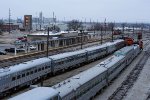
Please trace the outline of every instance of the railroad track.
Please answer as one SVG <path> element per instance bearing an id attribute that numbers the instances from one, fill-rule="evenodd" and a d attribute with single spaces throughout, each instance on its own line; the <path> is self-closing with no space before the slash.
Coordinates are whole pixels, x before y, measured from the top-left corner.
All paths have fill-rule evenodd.
<path id="1" fill-rule="evenodd" d="M 4 60 L 0 60 L 0 68 L 4 68 L 10 66 L 18 64 L 22 62 L 23 62 L 35 59 L 46 56 L 46 52 L 48 51 L 40 51 L 38 52 L 30 53 L 17 56 L 3 59 Z M 59 47 L 51 49 L 49 49 L 49 56 L 52 55 L 65 52 L 72 51 L 75 49 L 73 48 L 81 45 L 81 43 L 77 43 L 79 44 L 75 44 L 67 46 Z M 96 40 L 91 40 L 85 43 L 83 43 L 84 45 L 88 43 L 90 43 L 99 42 L 100 40 L 98 39 Z M 109 38 L 105 39 L 104 40 L 104 41 L 108 41 L 111 39 Z M 80 48 L 80 47 L 76 49 L 76 50 Z M 68 49 L 70 50 L 65 50 Z"/>
<path id="2" fill-rule="evenodd" d="M 128 91 L 134 84 L 134 83 L 137 79 L 140 74 L 140 73 L 142 70 L 145 64 L 150 56 L 150 47 L 145 51 L 144 50 L 143 55 L 138 63 L 130 73 L 127 77 L 122 83 L 120 87 L 118 87 L 116 91 L 107 99 L 109 100 L 122 100 L 126 95 Z M 148 46 L 148 42 L 149 43 L 148 41 L 145 45 L 146 46 Z"/>

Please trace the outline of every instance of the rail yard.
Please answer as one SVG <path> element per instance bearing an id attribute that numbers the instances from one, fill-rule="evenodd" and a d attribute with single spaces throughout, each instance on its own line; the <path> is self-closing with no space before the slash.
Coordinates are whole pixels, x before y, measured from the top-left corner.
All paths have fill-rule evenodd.
<path id="1" fill-rule="evenodd" d="M 0 100 L 150 100 L 150 15 L 149 13 L 150 9 L 150 0 L 1 0 L 0 19 Z"/>

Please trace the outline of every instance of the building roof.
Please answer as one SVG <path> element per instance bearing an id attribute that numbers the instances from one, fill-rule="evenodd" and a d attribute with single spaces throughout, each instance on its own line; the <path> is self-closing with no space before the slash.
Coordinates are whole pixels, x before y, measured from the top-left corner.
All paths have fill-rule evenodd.
<path id="1" fill-rule="evenodd" d="M 47 32 L 38 32 L 30 34 L 27 36 L 47 36 L 48 35 Z M 55 36 L 63 34 L 61 33 L 57 33 L 49 32 L 50 37 L 51 36 Z"/>

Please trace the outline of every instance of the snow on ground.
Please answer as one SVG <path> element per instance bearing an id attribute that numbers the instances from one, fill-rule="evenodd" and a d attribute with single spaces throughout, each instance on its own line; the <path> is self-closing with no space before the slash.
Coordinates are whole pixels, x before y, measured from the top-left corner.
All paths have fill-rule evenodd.
<path id="1" fill-rule="evenodd" d="M 141 72 L 140 77 L 139 75 L 138 79 L 134 84 L 134 85 L 131 89 L 127 94 L 127 96 L 123 99 L 126 100 L 146 100 L 146 99 L 150 93 L 150 57 L 144 66 L 143 70 Z"/>

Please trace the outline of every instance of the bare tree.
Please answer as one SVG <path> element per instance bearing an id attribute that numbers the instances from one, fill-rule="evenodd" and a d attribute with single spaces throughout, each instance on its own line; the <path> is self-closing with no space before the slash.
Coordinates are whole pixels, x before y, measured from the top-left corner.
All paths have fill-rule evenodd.
<path id="1" fill-rule="evenodd" d="M 3 20 L 0 20 L 0 33 L 2 33 L 2 27 L 4 23 Z"/>
<path id="2" fill-rule="evenodd" d="M 57 26 L 55 25 L 49 28 L 51 29 L 48 30 L 53 31 L 60 32 L 60 28 Z"/>
<path id="3" fill-rule="evenodd" d="M 102 27 L 103 26 L 99 23 L 95 23 L 92 25 L 91 26 L 90 28 L 87 29 L 90 31 L 100 31 Z"/>
<path id="4" fill-rule="evenodd" d="M 124 29 L 126 25 L 126 23 L 123 23 L 121 24 L 122 28 L 122 32 L 124 35 Z"/>
<path id="5" fill-rule="evenodd" d="M 4 23 L 1 19 L 0 22 L 0 29 L 1 27 Z"/>
<path id="6" fill-rule="evenodd" d="M 80 22 L 77 20 L 73 20 L 67 23 L 69 25 L 67 25 L 69 30 L 74 30 L 75 31 L 79 29 L 79 28 L 83 28 L 82 22 Z"/>
<path id="7" fill-rule="evenodd" d="M 106 28 L 107 31 L 111 31 L 112 29 L 113 26 L 114 28 L 114 23 L 110 22 L 110 24 L 109 22 Z"/>
<path id="8" fill-rule="evenodd" d="M 109 23 L 109 27 L 112 32 L 112 42 L 114 40 L 114 36 L 113 38 L 114 31 L 115 23 Z"/>

